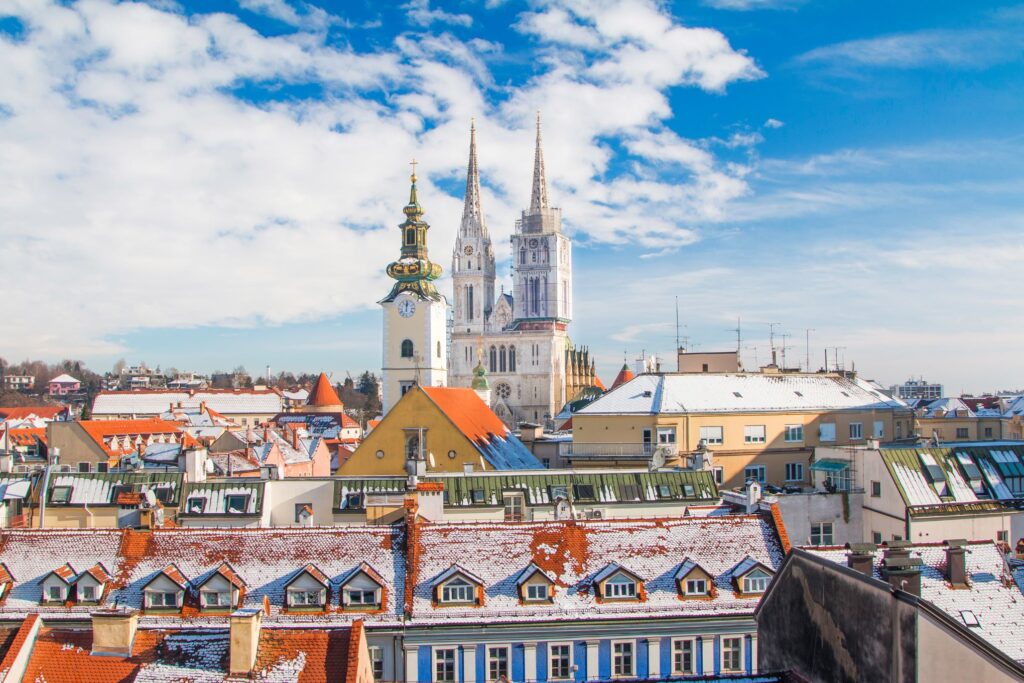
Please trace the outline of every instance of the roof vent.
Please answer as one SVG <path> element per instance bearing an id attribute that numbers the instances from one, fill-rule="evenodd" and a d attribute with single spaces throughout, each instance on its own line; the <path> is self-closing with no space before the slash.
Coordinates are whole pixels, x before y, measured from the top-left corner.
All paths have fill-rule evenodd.
<path id="1" fill-rule="evenodd" d="M 742 394 L 740 392 L 736 391 L 732 392 L 734 396 L 738 398 L 742 398 Z"/>
<path id="2" fill-rule="evenodd" d="M 652 391 L 648 390 L 644 390 L 642 393 L 643 397 L 648 398 L 652 397 Z"/>

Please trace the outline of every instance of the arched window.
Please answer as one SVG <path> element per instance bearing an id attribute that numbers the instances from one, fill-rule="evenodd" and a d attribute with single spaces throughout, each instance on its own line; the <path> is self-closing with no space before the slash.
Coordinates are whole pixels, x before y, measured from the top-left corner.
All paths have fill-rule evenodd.
<path id="1" fill-rule="evenodd" d="M 526 252 L 525 248 L 521 248 L 520 251 L 520 264 L 525 264 L 526 262 Z"/>
<path id="2" fill-rule="evenodd" d="M 509 346 L 509 372 L 516 372 L 516 350 L 514 346 Z"/>
<path id="3" fill-rule="evenodd" d="M 466 268 L 472 270 L 472 260 L 470 259 L 468 259 L 467 264 L 468 264 L 468 268 Z"/>
<path id="4" fill-rule="evenodd" d="M 503 344 L 500 348 L 499 359 L 500 357 L 500 372 L 506 372 L 507 366 L 507 361 L 506 348 Z"/>
<path id="5" fill-rule="evenodd" d="M 436 346 L 436 354 L 437 358 L 441 359 L 441 345 L 440 341 L 437 341 Z"/>
<path id="6" fill-rule="evenodd" d="M 413 358 L 414 354 L 414 346 L 412 340 L 406 339 L 401 342 L 401 358 Z"/>
<path id="7" fill-rule="evenodd" d="M 474 320 L 474 289 L 472 285 L 468 285 L 467 288 L 467 319 L 471 321 Z"/>
<path id="8" fill-rule="evenodd" d="M 497 351 L 496 347 L 492 345 L 490 348 L 489 357 L 490 372 L 497 372 Z"/>
<path id="9" fill-rule="evenodd" d="M 415 233 L 415 229 L 410 227 L 406 229 L 406 241 L 405 239 L 407 245 L 414 245 L 416 240 Z"/>

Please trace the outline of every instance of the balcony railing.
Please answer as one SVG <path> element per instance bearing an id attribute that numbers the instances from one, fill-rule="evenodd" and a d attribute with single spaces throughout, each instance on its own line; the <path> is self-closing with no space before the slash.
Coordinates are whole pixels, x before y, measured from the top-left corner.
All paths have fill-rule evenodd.
<path id="1" fill-rule="evenodd" d="M 647 443 L 587 443 L 563 442 L 559 445 L 559 455 L 563 457 L 590 458 L 640 458 L 649 459 L 658 448 L 659 444 Z"/>

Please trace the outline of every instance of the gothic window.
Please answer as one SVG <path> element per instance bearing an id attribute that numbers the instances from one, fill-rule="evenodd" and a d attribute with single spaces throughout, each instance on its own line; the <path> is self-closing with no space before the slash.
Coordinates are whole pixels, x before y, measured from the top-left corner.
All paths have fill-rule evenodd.
<path id="1" fill-rule="evenodd" d="M 490 368 L 490 372 L 497 372 L 497 351 L 496 347 L 492 345 L 490 348 L 489 364 Z"/>
<path id="2" fill-rule="evenodd" d="M 525 264 L 526 262 L 526 252 L 525 248 L 521 248 L 520 251 L 520 264 Z"/>
<path id="3" fill-rule="evenodd" d="M 502 345 L 499 352 L 500 366 L 500 372 L 506 372 L 507 367 L 507 363 L 506 346 Z"/>
<path id="4" fill-rule="evenodd" d="M 472 285 L 467 286 L 467 307 L 468 311 L 467 315 L 467 319 L 471 321 L 474 319 L 474 289 Z"/>
<path id="5" fill-rule="evenodd" d="M 401 358 L 413 358 L 414 354 L 414 348 L 413 343 L 410 339 L 406 339 L 401 342 Z"/>
<path id="6" fill-rule="evenodd" d="M 516 350 L 515 346 L 509 346 L 509 372 L 516 372 Z"/>
<path id="7" fill-rule="evenodd" d="M 468 263 L 468 269 L 472 270 L 472 261 L 470 258 L 467 263 Z"/>
<path id="8" fill-rule="evenodd" d="M 547 263 L 549 262 L 549 246 L 545 243 L 543 247 L 542 258 L 542 262 Z"/>
<path id="9" fill-rule="evenodd" d="M 414 245 L 416 241 L 415 230 L 414 228 L 407 228 L 406 231 L 406 241 L 405 239 L 407 245 Z"/>
<path id="10" fill-rule="evenodd" d="M 539 278 L 532 278 L 532 288 L 533 288 L 531 300 L 533 314 L 538 315 L 540 311 L 539 307 L 540 291 L 540 282 Z"/>
<path id="11" fill-rule="evenodd" d="M 510 385 L 504 382 L 502 382 L 497 384 L 495 391 L 499 398 L 506 400 L 511 396 L 511 389 Z"/>
<path id="12" fill-rule="evenodd" d="M 542 282 L 543 299 L 542 304 L 542 308 L 541 313 L 547 316 L 548 310 L 548 295 L 547 278 L 548 277 L 544 276 Z"/>

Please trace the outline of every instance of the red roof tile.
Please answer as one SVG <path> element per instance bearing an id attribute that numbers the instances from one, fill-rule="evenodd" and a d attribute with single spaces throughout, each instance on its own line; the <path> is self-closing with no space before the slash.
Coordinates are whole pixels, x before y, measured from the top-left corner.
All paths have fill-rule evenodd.
<path id="1" fill-rule="evenodd" d="M 634 373 L 628 368 L 628 364 L 624 363 L 621 369 L 614 379 L 611 389 L 614 390 L 619 386 L 635 378 Z"/>
<path id="2" fill-rule="evenodd" d="M 67 563 L 50 572 L 61 578 L 65 583 L 69 583 L 76 577 L 77 573 L 70 564 Z"/>
<path id="3" fill-rule="evenodd" d="M 426 394 L 470 441 L 477 444 L 489 442 L 494 435 L 505 435 L 508 431 L 504 424 L 482 400 L 474 390 L 467 388 L 437 387 L 421 387 Z"/>
<path id="4" fill-rule="evenodd" d="M 7 430 L 7 437 L 9 446 L 23 447 L 34 446 L 38 441 L 45 445 L 46 443 L 46 432 L 45 428 L 19 428 Z"/>
<path id="5" fill-rule="evenodd" d="M 24 419 L 33 415 L 43 419 L 47 419 L 52 420 L 67 411 L 66 406 L 23 406 L 21 407 L 0 407 L 0 420 L 11 420 Z"/>
<path id="6" fill-rule="evenodd" d="M 324 407 L 343 406 L 342 402 L 325 373 L 321 373 L 310 392 L 306 405 Z"/>
<path id="7" fill-rule="evenodd" d="M 101 562 L 97 564 L 85 571 L 74 580 L 76 581 L 86 574 L 91 576 L 97 581 L 102 584 L 106 583 L 110 580 L 110 576 L 106 569 Z"/>
<path id="8" fill-rule="evenodd" d="M 233 568 L 228 562 L 223 562 L 217 569 L 215 573 L 222 576 L 234 586 L 240 590 L 245 588 L 245 583 L 235 572 Z"/>

